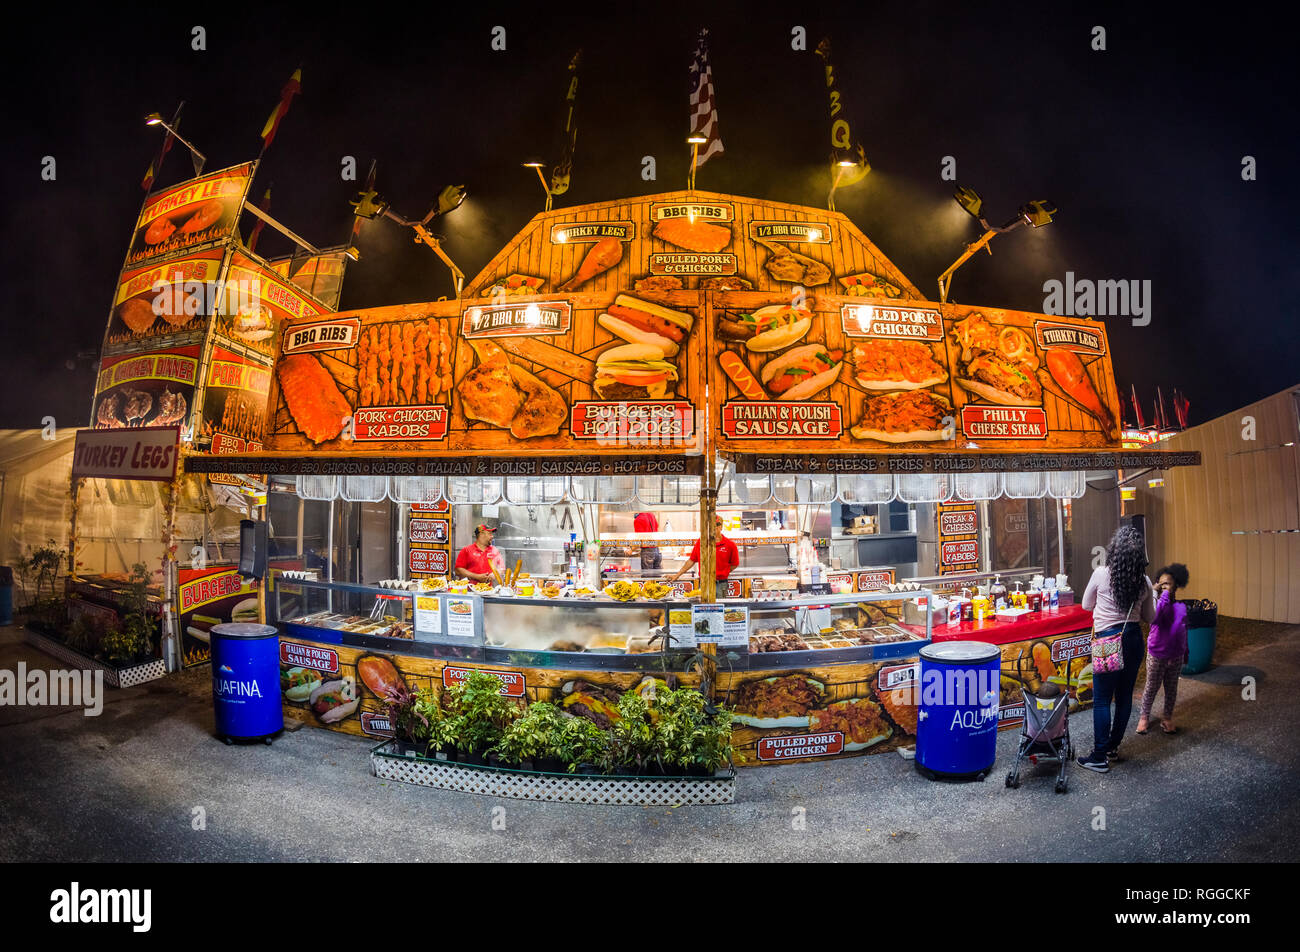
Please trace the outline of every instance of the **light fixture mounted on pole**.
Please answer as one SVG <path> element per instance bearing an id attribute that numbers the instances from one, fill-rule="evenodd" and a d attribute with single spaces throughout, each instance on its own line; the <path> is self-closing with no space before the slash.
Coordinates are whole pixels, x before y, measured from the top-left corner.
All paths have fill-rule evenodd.
<path id="1" fill-rule="evenodd" d="M 444 251 L 438 238 L 428 231 L 426 225 L 434 219 L 457 209 L 465 200 L 467 193 L 463 185 L 445 187 L 440 193 L 434 207 L 420 220 L 408 220 L 393 211 L 388 202 L 383 199 L 372 189 L 358 193 L 358 199 L 350 203 L 357 217 L 368 220 L 380 217 L 386 217 L 415 232 L 417 244 L 422 242 L 432 249 L 451 271 L 453 276 L 457 300 L 461 297 L 465 279 L 464 273 Z M 354 250 L 351 246 L 346 253 L 351 257 Z"/>
<path id="2" fill-rule="evenodd" d="M 688 137 L 687 142 L 692 146 L 692 153 L 690 170 L 687 187 L 688 191 L 694 191 L 695 185 L 699 146 L 705 144 L 709 141 L 708 138 L 700 135 L 692 135 Z"/>
<path id="3" fill-rule="evenodd" d="M 995 235 L 1008 232 L 1025 225 L 1037 228 L 1051 223 L 1057 211 L 1057 207 L 1047 200 L 1032 201 L 1021 206 L 1015 218 L 1000 227 L 990 226 L 982 214 L 982 198 L 972 189 L 957 185 L 954 194 L 954 199 L 959 206 L 979 222 L 984 229 L 983 235 L 976 241 L 968 245 L 962 255 L 938 277 L 941 304 L 946 303 L 953 273 L 973 255 L 982 249 L 991 250 L 987 247 Z"/>
<path id="4" fill-rule="evenodd" d="M 166 121 L 159 113 L 155 112 L 146 116 L 145 121 L 148 126 L 161 125 L 172 136 L 188 148 L 191 154 L 196 177 L 202 174 L 202 170 L 207 158 L 192 144 L 180 135 L 173 126 Z"/>
<path id="5" fill-rule="evenodd" d="M 544 162 L 537 158 L 532 158 L 522 164 L 523 167 L 534 169 L 546 195 L 544 211 L 548 212 L 552 210 L 553 196 L 550 186 L 547 182 L 542 170 Z"/>

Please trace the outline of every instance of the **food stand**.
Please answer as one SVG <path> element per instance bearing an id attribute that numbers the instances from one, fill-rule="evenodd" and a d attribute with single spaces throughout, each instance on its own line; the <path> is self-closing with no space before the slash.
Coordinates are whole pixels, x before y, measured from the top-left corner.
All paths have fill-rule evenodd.
<path id="1" fill-rule="evenodd" d="M 914 740 L 919 648 L 934 638 L 972 637 L 1004 644 L 1004 725 L 1016 721 L 1011 687 L 1058 677 L 1082 704 L 1088 613 L 1062 604 L 950 620 L 946 597 L 981 584 L 1064 574 L 1064 546 L 1016 550 L 1016 525 L 1047 527 L 1048 498 L 1061 514 L 1086 488 L 1085 470 L 1195 464 L 1195 454 L 1121 453 L 1117 436 L 1118 402 L 1104 326 L 1094 321 L 928 302 L 843 214 L 707 192 L 675 192 L 541 213 L 470 282 L 464 299 L 287 319 L 278 336 L 262 451 L 184 458 L 189 473 L 254 472 L 329 511 L 329 551 L 319 566 L 274 577 L 267 619 L 281 627 L 286 717 L 357 734 L 390 735 L 380 700 L 389 687 L 452 684 L 474 668 L 498 673 L 504 691 L 608 720 L 617 692 L 670 677 L 702 686 L 736 712 L 736 762 L 759 764 L 891 750 Z M 448 575 L 455 553 L 483 520 L 497 524 L 508 577 L 473 588 Z M 742 554 L 738 571 L 714 588 L 716 513 Z M 699 590 L 671 581 L 696 539 L 702 540 Z M 990 534 L 991 502 L 1017 501 Z M 633 514 L 654 512 L 659 530 L 635 532 Z"/>

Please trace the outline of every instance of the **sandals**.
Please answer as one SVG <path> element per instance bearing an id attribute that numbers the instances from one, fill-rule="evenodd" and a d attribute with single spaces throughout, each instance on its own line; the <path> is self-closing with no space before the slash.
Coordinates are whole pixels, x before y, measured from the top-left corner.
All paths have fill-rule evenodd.
<path id="1" fill-rule="evenodd" d="M 1141 721 L 1135 732 L 1140 735 L 1144 735 L 1148 733 L 1149 725 L 1145 727 L 1143 726 Z"/>
<path id="2" fill-rule="evenodd" d="M 1161 725 L 1162 732 L 1168 735 L 1173 735 L 1178 733 L 1178 727 L 1170 727 L 1166 724 L 1163 721 Z"/>

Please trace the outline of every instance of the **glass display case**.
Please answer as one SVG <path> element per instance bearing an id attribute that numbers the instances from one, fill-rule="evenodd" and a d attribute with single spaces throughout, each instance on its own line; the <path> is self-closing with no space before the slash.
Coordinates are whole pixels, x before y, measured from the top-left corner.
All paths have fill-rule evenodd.
<path id="1" fill-rule="evenodd" d="M 610 598 L 531 598 L 485 594 L 398 590 L 377 586 L 277 578 L 268 603 L 269 620 L 291 638 L 417 656 L 474 660 L 526 668 L 602 669 L 626 671 L 681 670 L 698 645 L 692 602 L 684 600 L 619 602 Z M 929 640 L 931 593 L 925 589 L 903 592 L 803 595 L 777 599 L 723 599 L 718 603 L 726 623 L 719 624 L 718 662 L 731 670 L 776 668 L 879 660 L 912 656 Z M 919 623 L 906 628 L 899 624 L 912 617 Z"/>

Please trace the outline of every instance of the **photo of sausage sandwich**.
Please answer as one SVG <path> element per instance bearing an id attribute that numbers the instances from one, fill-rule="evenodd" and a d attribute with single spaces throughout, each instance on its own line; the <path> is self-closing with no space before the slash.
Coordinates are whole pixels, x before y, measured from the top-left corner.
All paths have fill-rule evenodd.
<path id="1" fill-rule="evenodd" d="M 843 351 L 837 350 L 827 350 L 824 344 L 810 344 L 793 348 L 780 356 L 769 361 L 762 367 L 761 378 L 763 384 L 775 400 L 805 400 L 814 397 L 835 382 L 842 364 Z"/>
<path id="2" fill-rule="evenodd" d="M 807 309 L 786 304 L 776 304 L 760 308 L 750 313 L 723 312 L 718 322 L 717 335 L 724 340 L 742 342 L 750 352 L 761 353 L 778 351 L 797 343 L 807 334 L 812 325 L 812 312 Z"/>

